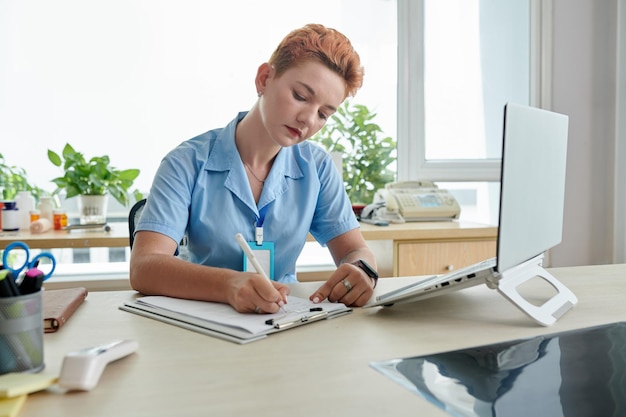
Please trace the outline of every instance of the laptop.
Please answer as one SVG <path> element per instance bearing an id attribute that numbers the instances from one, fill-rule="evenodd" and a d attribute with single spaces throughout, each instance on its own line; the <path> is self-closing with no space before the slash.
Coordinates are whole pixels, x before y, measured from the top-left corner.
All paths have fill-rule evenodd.
<path id="1" fill-rule="evenodd" d="M 407 286 L 377 296 L 364 307 L 385 306 L 389 307 L 398 303 L 412 302 L 483 284 L 497 290 L 530 317 L 542 325 L 550 326 L 577 303 L 577 298 L 572 292 L 542 267 L 544 252 L 561 242 L 562 233 L 568 130 L 568 116 L 520 104 L 509 103 L 504 106 L 504 120 L 501 174 L 501 187 L 496 257 L 444 275 L 431 276 Z M 520 285 L 536 276 L 544 279 L 557 291 L 553 297 L 540 306 L 528 302 L 517 290 Z"/>

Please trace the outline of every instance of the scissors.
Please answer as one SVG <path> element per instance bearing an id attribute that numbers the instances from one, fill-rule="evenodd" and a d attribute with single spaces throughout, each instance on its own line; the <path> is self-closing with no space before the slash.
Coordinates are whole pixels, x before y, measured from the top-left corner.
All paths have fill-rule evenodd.
<path id="1" fill-rule="evenodd" d="M 48 259 L 52 266 L 50 271 L 43 275 L 43 281 L 47 280 L 53 273 L 56 267 L 56 259 L 50 252 L 43 252 L 30 259 L 30 249 L 25 243 L 18 241 L 9 244 L 5 249 L 3 253 L 2 260 L 3 267 L 11 272 L 16 280 L 25 268 L 27 273 L 31 270 L 37 269 L 40 260 L 44 259 Z M 24 263 L 18 267 L 15 268 L 9 265 L 9 253 L 16 249 L 20 249 L 24 250 L 26 257 Z"/>

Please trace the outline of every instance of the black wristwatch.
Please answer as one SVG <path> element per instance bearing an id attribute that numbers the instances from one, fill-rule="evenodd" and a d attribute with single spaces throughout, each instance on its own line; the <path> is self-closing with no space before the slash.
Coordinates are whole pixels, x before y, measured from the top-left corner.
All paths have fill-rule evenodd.
<path id="1" fill-rule="evenodd" d="M 373 279 L 374 283 L 374 288 L 376 287 L 379 276 L 376 270 L 369 265 L 365 260 L 360 259 L 358 260 L 350 263 L 362 269 L 369 277 Z"/>

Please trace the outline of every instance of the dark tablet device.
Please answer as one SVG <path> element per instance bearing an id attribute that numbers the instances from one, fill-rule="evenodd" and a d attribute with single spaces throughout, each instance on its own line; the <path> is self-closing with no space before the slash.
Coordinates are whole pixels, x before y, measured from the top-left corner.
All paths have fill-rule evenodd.
<path id="1" fill-rule="evenodd" d="M 612 324 L 503 343 L 482 346 L 430 355 L 371 363 L 372 367 L 454 416 L 524 417 L 555 416 L 571 417 L 586 416 L 626 416 L 626 322 Z"/>

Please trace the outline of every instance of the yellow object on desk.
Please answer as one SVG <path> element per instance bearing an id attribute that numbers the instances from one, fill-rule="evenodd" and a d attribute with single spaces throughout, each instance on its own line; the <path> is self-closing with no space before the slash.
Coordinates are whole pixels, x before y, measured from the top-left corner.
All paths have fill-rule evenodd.
<path id="1" fill-rule="evenodd" d="M 45 374 L 21 373 L 8 373 L 0 376 L 0 399 L 12 398 L 46 389 L 57 382 L 58 378 L 59 377 Z"/>
<path id="2" fill-rule="evenodd" d="M 0 417 L 13 417 L 17 416 L 23 405 L 26 399 L 27 395 L 24 394 L 16 397 L 0 400 Z"/>
<path id="3" fill-rule="evenodd" d="M 14 417 L 18 415 L 26 399 L 28 394 L 46 389 L 57 382 L 58 377 L 44 374 L 24 373 L 8 373 L 0 376 L 0 417 Z"/>

